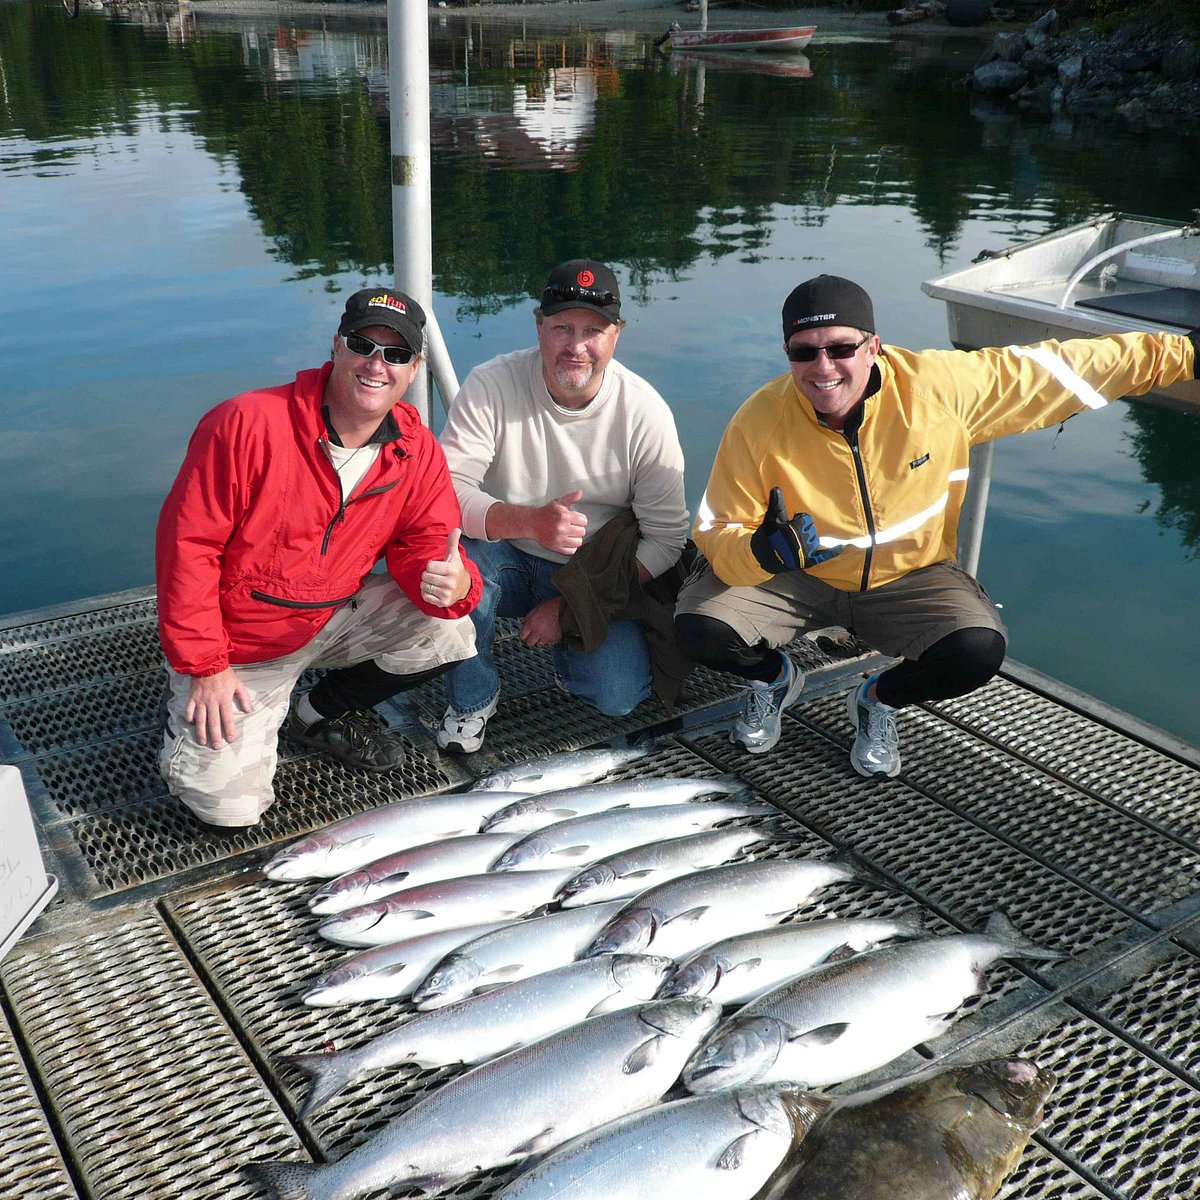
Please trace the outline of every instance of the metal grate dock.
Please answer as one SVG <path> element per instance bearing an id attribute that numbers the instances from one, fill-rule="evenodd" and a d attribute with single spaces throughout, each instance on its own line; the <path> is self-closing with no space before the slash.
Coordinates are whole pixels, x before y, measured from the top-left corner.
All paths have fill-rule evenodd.
<path id="1" fill-rule="evenodd" d="M 210 839 L 163 790 L 155 760 L 161 679 L 152 594 L 142 590 L 0 621 L 0 758 L 20 768 L 60 896 L 0 965 L 0 1194 L 26 1200 L 255 1200 L 263 1194 L 240 1166 L 254 1159 L 339 1157 L 454 1072 L 397 1068 L 353 1085 L 306 1122 L 297 1117 L 303 1081 L 281 1056 L 367 1040 L 407 1015 L 405 1004 L 310 1010 L 298 1002 L 301 987 L 348 953 L 317 938 L 304 884 L 267 884 L 259 869 L 276 844 L 366 807 L 459 786 L 496 765 L 548 752 L 652 733 L 665 740 L 650 762 L 626 774 L 739 772 L 780 811 L 767 853 L 791 857 L 851 848 L 883 879 L 830 890 L 803 915 L 881 915 L 919 906 L 937 931 L 974 928 L 1001 908 L 1030 936 L 1067 956 L 1058 964 L 1000 965 L 949 1031 L 878 1076 L 926 1064 L 1024 1052 L 1059 1075 L 1046 1122 L 1001 1194 L 1004 1200 L 1159 1200 L 1200 1197 L 1200 752 L 1017 666 L 976 695 L 901 713 L 904 772 L 896 781 L 865 782 L 848 767 L 844 692 L 872 660 L 854 645 L 821 638 L 794 646 L 810 677 L 802 702 L 788 714 L 780 746 L 760 759 L 733 749 L 724 731 L 737 700 L 727 679 L 696 672 L 686 702 L 671 721 L 654 701 L 622 719 L 602 718 L 557 690 L 546 652 L 525 650 L 509 629 L 499 651 L 506 701 L 490 725 L 486 752 L 465 760 L 438 757 L 430 731 L 443 706 L 439 684 L 428 685 L 388 714 L 413 751 L 402 771 L 372 779 L 282 745 L 278 802 L 260 828 L 231 842 Z M 461 1184 L 452 1195 L 483 1200 L 508 1176 L 500 1172 Z"/>

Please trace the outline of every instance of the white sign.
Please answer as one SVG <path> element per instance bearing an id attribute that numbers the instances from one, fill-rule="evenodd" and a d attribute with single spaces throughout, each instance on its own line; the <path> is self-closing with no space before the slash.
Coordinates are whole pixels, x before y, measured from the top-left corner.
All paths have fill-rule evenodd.
<path id="1" fill-rule="evenodd" d="M 0 767 L 0 959 L 5 955 L 48 904 L 57 890 L 57 881 L 45 871 L 20 773 L 15 767 L 4 765 Z"/>

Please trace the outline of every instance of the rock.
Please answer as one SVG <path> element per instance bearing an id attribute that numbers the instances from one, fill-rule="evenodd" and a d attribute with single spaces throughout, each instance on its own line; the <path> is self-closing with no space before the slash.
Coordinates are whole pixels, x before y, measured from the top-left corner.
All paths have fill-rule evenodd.
<path id="1" fill-rule="evenodd" d="M 1164 78 L 1174 82 L 1192 82 L 1200 73 L 1200 51 L 1195 43 L 1185 38 L 1179 38 L 1163 51 L 1161 68 Z"/>
<path id="2" fill-rule="evenodd" d="M 1057 30 L 1057 14 L 1054 9 L 1050 9 L 1025 29 L 1024 35 L 1027 45 L 1034 47 L 1042 46 L 1053 37 Z"/>
<path id="3" fill-rule="evenodd" d="M 1028 49 L 1028 45 L 1021 33 L 1003 32 L 996 35 L 994 46 L 997 58 L 1002 61 L 1013 63 L 1019 62 Z"/>
<path id="4" fill-rule="evenodd" d="M 1133 74 L 1157 69 L 1160 61 L 1158 56 L 1148 47 L 1138 47 L 1127 51 L 1120 52 L 1112 56 L 1111 63 L 1116 70 L 1126 74 Z"/>
<path id="5" fill-rule="evenodd" d="M 1148 109 L 1146 101 L 1139 96 L 1116 105 L 1115 111 L 1129 123 L 1135 125 L 1145 125 Z"/>
<path id="6" fill-rule="evenodd" d="M 1020 64 L 1030 76 L 1046 76 L 1055 74 L 1056 64 L 1044 50 L 1037 48 L 1030 48 L 1019 60 Z"/>
<path id="7" fill-rule="evenodd" d="M 1028 81 L 1028 74 L 1018 63 L 998 61 L 985 64 L 977 68 L 970 78 L 970 85 L 974 91 L 988 95 L 1009 95 L 1024 86 Z"/>
<path id="8" fill-rule="evenodd" d="M 1084 59 L 1082 55 L 1076 54 L 1059 60 L 1056 72 L 1059 81 L 1065 91 L 1069 91 L 1082 81 L 1084 74 Z"/>

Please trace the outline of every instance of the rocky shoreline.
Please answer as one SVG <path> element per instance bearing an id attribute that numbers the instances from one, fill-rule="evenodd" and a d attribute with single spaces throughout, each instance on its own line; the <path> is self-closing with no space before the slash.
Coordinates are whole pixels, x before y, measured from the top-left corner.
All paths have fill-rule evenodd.
<path id="1" fill-rule="evenodd" d="M 1147 20 L 1131 23 L 1112 34 L 1102 35 L 1090 26 L 1060 32 L 1057 13 L 1052 9 L 1022 31 L 1000 33 L 965 83 L 976 94 L 1007 100 L 1024 109 L 1044 114 L 1118 120 L 1133 128 L 1163 128 L 1192 133 L 1200 131 L 1200 48 L 1195 39 L 1169 24 Z"/>

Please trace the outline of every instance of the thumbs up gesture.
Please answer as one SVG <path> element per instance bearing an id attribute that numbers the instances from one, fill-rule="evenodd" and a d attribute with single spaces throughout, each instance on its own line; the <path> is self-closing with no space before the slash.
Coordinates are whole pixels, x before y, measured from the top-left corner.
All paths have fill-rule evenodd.
<path id="1" fill-rule="evenodd" d="M 547 550 L 571 556 L 582 545 L 587 526 L 587 515 L 573 511 L 572 506 L 584 497 L 580 489 L 563 495 L 532 511 L 533 536 Z"/>
<path id="2" fill-rule="evenodd" d="M 459 548 L 461 529 L 455 528 L 447 537 L 446 550 L 444 558 L 427 562 L 421 578 L 421 595 L 426 604 L 441 607 L 448 607 L 465 597 L 470 589 L 471 579 L 464 566 Z"/>

